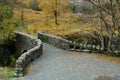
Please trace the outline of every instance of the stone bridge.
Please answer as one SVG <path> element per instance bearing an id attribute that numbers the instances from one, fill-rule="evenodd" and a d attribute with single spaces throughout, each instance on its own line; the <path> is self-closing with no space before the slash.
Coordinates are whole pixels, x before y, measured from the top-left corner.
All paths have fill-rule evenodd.
<path id="1" fill-rule="evenodd" d="M 72 51 L 68 51 L 56 48 L 51 45 L 49 45 L 45 43 L 43 43 L 43 55 L 40 55 L 42 56 L 36 59 L 36 60 L 29 64 L 27 71 L 28 73 L 23 77 L 12 78 L 6 79 L 0 79 L 1 80 L 120 80 L 120 64 L 116 63 L 117 62 L 108 61 L 101 59 L 98 58 L 91 54 L 89 54 L 81 52 L 80 53 Z"/>
<path id="2" fill-rule="evenodd" d="M 82 53 L 66 51 L 56 48 L 50 45 L 44 43 L 43 50 L 43 55 L 39 58 L 31 63 L 30 64 L 28 70 L 28 74 L 23 77 L 7 79 L 4 80 L 120 80 L 120 64 L 114 62 L 102 60 L 97 58 L 91 54 Z M 0 80 L 2 80 L 1 78 Z"/>

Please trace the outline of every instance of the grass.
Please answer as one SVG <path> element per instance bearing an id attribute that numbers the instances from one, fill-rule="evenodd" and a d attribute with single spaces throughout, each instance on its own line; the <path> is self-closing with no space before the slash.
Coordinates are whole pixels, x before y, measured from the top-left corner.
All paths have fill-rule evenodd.
<path id="1" fill-rule="evenodd" d="M 74 34 L 74 32 L 85 31 L 83 30 L 88 31 L 95 31 L 96 29 L 92 27 L 95 27 L 88 22 L 91 21 L 91 17 L 90 20 L 87 20 L 89 16 L 87 17 L 82 14 L 77 15 L 80 17 L 76 17 L 76 15 L 74 15 L 71 13 L 66 13 L 62 14 L 59 16 L 58 17 L 58 21 L 59 25 L 56 25 L 54 22 L 54 16 L 50 14 L 46 14 L 45 12 L 35 11 L 34 11 L 30 9 L 24 9 L 24 21 L 26 28 L 25 26 L 25 30 L 20 28 L 19 30 L 23 32 L 27 32 L 29 34 L 33 35 L 37 34 L 38 31 L 44 31 L 48 33 L 63 37 L 66 35 L 70 34 Z M 18 17 L 20 20 L 20 17 L 21 13 L 19 9 L 14 9 L 15 17 Z"/>
<path id="2" fill-rule="evenodd" d="M 99 54 L 98 52 L 98 54 L 94 53 L 93 55 L 98 58 L 101 59 L 106 60 L 112 62 L 116 62 L 120 64 L 120 57 L 112 56 L 103 54 Z"/>
<path id="3" fill-rule="evenodd" d="M 5 67 L 0 67 L 0 78 L 7 78 L 14 77 L 14 74 L 15 72 L 13 68 Z"/>

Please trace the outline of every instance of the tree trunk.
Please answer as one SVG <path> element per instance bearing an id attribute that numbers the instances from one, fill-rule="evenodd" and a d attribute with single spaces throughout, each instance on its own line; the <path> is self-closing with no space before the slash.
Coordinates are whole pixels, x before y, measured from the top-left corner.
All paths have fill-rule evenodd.
<path id="1" fill-rule="evenodd" d="M 114 50 L 113 52 L 114 49 L 115 48 L 111 46 L 114 45 L 113 42 L 113 35 L 111 31 L 111 35 L 110 33 L 108 43 L 107 51 L 113 54 L 114 56 Z"/>
<path id="2" fill-rule="evenodd" d="M 113 0 L 109 0 L 110 2 L 110 8 L 111 6 L 110 10 L 111 8 L 110 12 L 111 10 L 112 23 L 109 29 L 109 36 L 108 47 L 108 51 L 112 51 L 112 46 L 113 42 L 112 44 L 113 40 L 113 35 L 115 31 L 114 30 L 114 29 L 116 25 L 116 21 L 115 23 L 116 18 L 113 5 Z"/>
<path id="3" fill-rule="evenodd" d="M 56 10 L 54 12 L 55 20 L 55 24 L 58 25 L 58 14 Z"/>
<path id="4" fill-rule="evenodd" d="M 24 14 L 23 3 L 21 5 L 21 25 L 24 26 Z"/>
<path id="5" fill-rule="evenodd" d="M 99 13 L 100 25 L 100 36 L 101 46 L 103 50 L 105 50 L 105 46 L 103 33 L 103 28 L 102 17 L 103 17 L 102 8 L 99 8 Z M 98 2 L 101 7 L 101 4 L 99 0 L 98 1 Z"/>
<path id="6" fill-rule="evenodd" d="M 56 4 L 54 12 L 55 21 L 55 24 L 58 25 L 58 12 L 57 8 L 58 4 L 57 0 L 55 0 L 55 6 Z"/>

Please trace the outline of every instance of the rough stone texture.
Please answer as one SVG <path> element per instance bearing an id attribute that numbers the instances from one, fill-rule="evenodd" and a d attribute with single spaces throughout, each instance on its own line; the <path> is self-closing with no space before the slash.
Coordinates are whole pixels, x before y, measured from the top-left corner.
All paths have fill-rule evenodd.
<path id="1" fill-rule="evenodd" d="M 58 48 L 70 50 L 80 51 L 89 52 L 102 52 L 103 50 L 100 46 L 96 45 L 92 45 L 88 44 L 80 43 L 73 42 L 62 38 L 58 37 L 48 34 L 47 34 L 43 32 L 39 32 L 38 35 L 38 39 L 40 39 L 45 42 L 50 44 Z"/>
<path id="2" fill-rule="evenodd" d="M 96 43 L 96 44 L 81 43 L 78 43 L 64 39 L 63 38 L 51 35 L 44 32 L 39 32 L 38 35 L 38 39 L 40 39 L 45 42 L 50 44 L 58 48 L 69 50 L 79 51 L 88 52 L 95 52 L 100 53 L 101 52 L 105 52 L 103 48 L 101 48 L 101 46 Z M 119 48 L 116 48 L 116 51 L 115 48 L 112 52 L 106 51 L 106 53 L 109 53 L 111 55 L 120 55 L 120 51 Z"/>
<path id="3" fill-rule="evenodd" d="M 85 43 L 87 44 L 83 43 L 78 43 L 67 40 L 62 38 L 51 35 L 43 32 L 39 32 L 38 35 L 38 39 L 40 39 L 45 42 L 50 44 L 58 48 L 69 50 L 79 51 L 79 52 L 83 51 L 84 52 L 95 52 L 100 53 L 101 52 L 105 52 L 103 48 L 101 48 L 101 46 L 97 44 L 93 45 L 94 44 L 89 44 Z M 117 50 L 113 51 L 112 53 L 110 52 L 107 52 L 110 54 L 111 53 L 112 56 L 114 52 L 114 55 L 120 55 L 120 51 L 119 50 L 115 51 Z"/>
<path id="4" fill-rule="evenodd" d="M 23 76 L 24 75 L 26 66 L 32 61 L 38 57 L 43 53 L 42 50 L 43 52 L 42 46 L 42 42 L 40 40 L 33 37 L 25 34 L 23 33 L 17 32 L 16 35 L 16 41 L 15 45 L 17 50 L 19 50 L 21 56 L 16 60 L 16 66 L 15 71 L 16 69 L 16 74 L 14 75 L 19 76 Z"/>
<path id="5" fill-rule="evenodd" d="M 120 74 L 116 74 L 113 76 L 113 80 L 120 80 Z"/>
<path id="6" fill-rule="evenodd" d="M 38 39 L 40 39 L 45 42 L 50 44 L 58 48 L 65 49 L 70 49 L 70 45 L 72 45 L 72 41 L 71 41 L 58 37 L 48 34 L 47 34 L 43 32 L 39 32 L 41 33 L 38 33 Z"/>

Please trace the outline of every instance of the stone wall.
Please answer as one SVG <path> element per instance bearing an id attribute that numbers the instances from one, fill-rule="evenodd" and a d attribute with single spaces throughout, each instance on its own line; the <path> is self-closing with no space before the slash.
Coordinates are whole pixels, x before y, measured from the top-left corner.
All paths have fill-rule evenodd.
<path id="1" fill-rule="evenodd" d="M 43 32 L 39 32 L 38 35 L 38 39 L 40 39 L 44 42 L 48 43 L 58 48 L 65 49 L 70 49 L 70 45 L 72 45 L 72 41 L 71 41 L 58 37 L 48 34 L 47 34 Z"/>
<path id="2" fill-rule="evenodd" d="M 48 43 L 58 48 L 69 50 L 79 51 L 90 52 L 101 52 L 104 50 L 98 45 L 89 45 L 91 44 L 87 45 L 89 44 L 79 43 L 73 42 L 62 38 L 58 37 L 48 34 L 47 34 L 43 32 L 39 32 L 38 35 L 38 39 L 40 39 L 44 42 Z"/>
<path id="3" fill-rule="evenodd" d="M 30 62 L 34 60 L 41 55 L 42 55 L 43 51 L 43 49 L 42 42 L 40 40 L 28 35 L 23 33 L 17 32 L 16 35 L 16 39 L 15 46 L 17 51 L 18 49 L 18 51 L 20 55 L 20 56 L 16 61 L 16 69 L 15 67 L 16 74 L 14 75 L 19 76 L 24 76 L 25 72 L 25 70 L 27 66 Z"/>
<path id="4" fill-rule="evenodd" d="M 108 55 L 120 55 L 120 51 L 118 50 L 114 50 L 111 54 L 111 52 L 106 51 L 102 48 L 101 47 L 99 44 L 96 44 L 92 45 L 94 44 L 82 43 L 78 43 L 67 40 L 62 38 L 51 35 L 43 32 L 39 32 L 38 35 L 38 39 L 40 39 L 45 42 L 50 44 L 58 48 L 69 50 L 77 51 L 82 52 L 80 51 L 85 52 L 93 52 L 102 53 L 100 52 L 104 53 L 105 52 L 110 54 Z"/>

